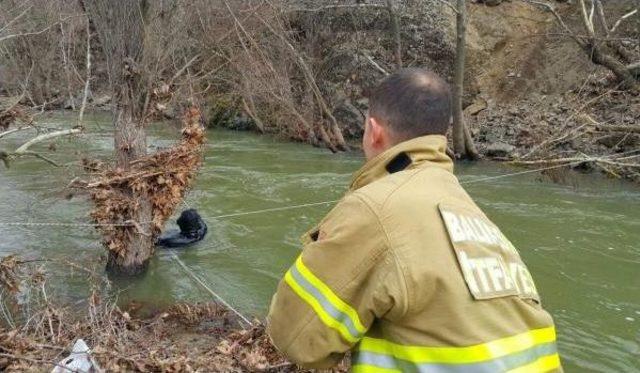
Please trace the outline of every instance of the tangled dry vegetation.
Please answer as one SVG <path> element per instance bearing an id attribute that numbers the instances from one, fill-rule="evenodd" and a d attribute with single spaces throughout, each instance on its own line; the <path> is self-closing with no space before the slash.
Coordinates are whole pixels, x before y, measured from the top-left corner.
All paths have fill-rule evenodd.
<path id="1" fill-rule="evenodd" d="M 21 97 L 10 97 L 6 98 L 0 97 L 0 132 L 0 138 L 19 130 L 15 128 L 9 131 L 9 127 L 13 125 L 17 122 L 24 126 L 33 124 L 34 120 L 32 115 L 29 112 L 28 108 L 20 104 Z"/>
<path id="2" fill-rule="evenodd" d="M 483 152 L 494 159 L 505 160 L 517 165 L 539 167 L 570 166 L 581 171 L 598 170 L 613 178 L 622 178 L 634 181 L 640 181 L 640 125 L 640 98 L 635 94 L 620 90 L 615 87 L 592 82 L 562 96 L 553 98 L 554 102 L 550 103 L 548 99 L 529 99 L 526 105 L 490 106 L 470 117 L 472 130 Z"/>
<path id="3" fill-rule="evenodd" d="M 116 254 L 123 254 L 124 242 L 128 242 L 128 236 L 137 232 L 151 236 L 153 241 L 160 232 L 165 222 L 172 214 L 193 182 L 197 171 L 202 163 L 202 150 L 206 139 L 204 129 L 201 124 L 201 115 L 198 109 L 191 107 L 186 112 L 183 119 L 182 138 L 180 142 L 172 147 L 138 159 L 130 163 L 130 169 L 126 170 L 104 164 L 94 160 L 84 160 L 85 169 L 92 174 L 92 180 L 87 182 L 73 181 L 73 186 L 89 190 L 91 198 L 95 206 L 90 215 L 103 235 L 105 247 Z M 152 222 L 137 222 L 133 220 L 138 204 L 135 196 L 150 195 L 152 206 Z M 151 231 L 144 231 L 143 224 L 150 227 Z"/>
<path id="4" fill-rule="evenodd" d="M 122 309 L 117 306 L 113 297 L 107 296 L 108 280 L 88 270 L 80 272 L 89 274 L 87 280 L 95 284 L 92 295 L 71 307 L 58 304 L 55 295 L 48 288 L 43 264 L 22 261 L 13 255 L 0 260 L 0 288 L 2 292 L 2 317 L 0 321 L 0 370 L 9 372 L 50 371 L 68 356 L 75 341 L 80 337 L 90 346 L 91 356 L 99 367 L 98 371 L 121 372 L 127 371 L 148 372 L 306 372 L 283 358 L 271 344 L 263 326 L 257 321 L 252 329 L 241 329 L 240 324 L 233 314 L 213 303 L 193 304 L 178 304 L 147 317 L 140 317 L 132 310 Z M 332 372 L 347 372 L 344 365 Z"/>

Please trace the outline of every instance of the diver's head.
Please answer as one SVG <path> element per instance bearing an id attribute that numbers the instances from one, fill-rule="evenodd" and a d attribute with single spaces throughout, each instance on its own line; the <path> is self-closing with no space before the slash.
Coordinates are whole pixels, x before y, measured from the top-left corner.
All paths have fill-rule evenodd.
<path id="1" fill-rule="evenodd" d="M 177 223 L 182 233 L 186 233 L 193 232 L 199 230 L 204 224 L 201 217 L 195 209 L 188 209 L 183 211 L 177 221 Z"/>

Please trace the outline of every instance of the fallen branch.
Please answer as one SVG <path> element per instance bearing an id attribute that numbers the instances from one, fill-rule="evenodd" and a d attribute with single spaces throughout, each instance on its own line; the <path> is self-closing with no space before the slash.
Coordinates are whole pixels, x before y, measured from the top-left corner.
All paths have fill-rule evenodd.
<path id="1" fill-rule="evenodd" d="M 614 166 L 623 167 L 636 168 L 640 168 L 640 164 L 628 163 L 617 162 L 604 159 L 597 159 L 596 162 L 598 163 L 602 163 Z"/>
<path id="2" fill-rule="evenodd" d="M 8 155 L 12 158 L 24 156 L 32 156 L 40 159 L 56 167 L 60 167 L 61 165 L 52 159 L 42 154 L 36 152 L 30 151 L 24 151 L 20 153 L 15 153 Z"/>
<path id="3" fill-rule="evenodd" d="M 389 75 L 389 72 L 387 71 L 374 61 L 372 57 L 365 53 L 363 53 L 363 55 L 368 62 L 377 70 L 385 75 Z"/>
<path id="4" fill-rule="evenodd" d="M 640 133 L 640 126 L 636 125 L 597 125 L 596 128 L 599 131 L 620 132 L 633 133 Z"/>
<path id="5" fill-rule="evenodd" d="M 561 164 L 565 163 L 569 164 L 578 162 L 582 161 L 586 162 L 595 160 L 598 158 L 582 157 L 567 157 L 569 158 L 547 159 L 543 159 L 527 161 L 517 160 L 511 161 L 507 163 L 517 165 L 542 165 L 540 164 L 546 165 Z"/>
<path id="6" fill-rule="evenodd" d="M 22 131 L 28 129 L 33 128 L 35 127 L 29 126 L 21 126 L 23 127 L 19 127 L 8 130 L 0 133 L 0 138 L 2 138 L 16 132 Z"/>
<path id="7" fill-rule="evenodd" d="M 70 129 L 52 132 L 40 135 L 28 141 L 21 146 L 12 153 L 18 155 L 24 154 L 27 152 L 28 148 L 35 144 L 58 137 L 75 134 L 81 133 L 83 130 L 83 128 L 74 128 Z"/>

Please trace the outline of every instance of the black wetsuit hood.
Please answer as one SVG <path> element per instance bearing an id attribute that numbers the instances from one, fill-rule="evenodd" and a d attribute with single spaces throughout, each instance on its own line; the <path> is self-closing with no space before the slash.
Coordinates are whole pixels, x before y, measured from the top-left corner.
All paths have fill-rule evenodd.
<path id="1" fill-rule="evenodd" d="M 180 230 L 171 230 L 161 235 L 156 244 L 157 246 L 172 247 L 183 247 L 199 241 L 203 239 L 207 232 L 207 226 L 201 217 L 195 209 L 190 209 L 183 211 L 177 221 Z"/>

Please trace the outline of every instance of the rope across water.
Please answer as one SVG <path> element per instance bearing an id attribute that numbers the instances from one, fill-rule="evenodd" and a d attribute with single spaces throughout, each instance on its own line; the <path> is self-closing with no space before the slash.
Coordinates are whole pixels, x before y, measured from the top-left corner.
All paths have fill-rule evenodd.
<path id="1" fill-rule="evenodd" d="M 254 325 L 249 319 L 232 306 L 223 298 L 214 291 L 198 276 L 178 257 L 174 250 L 169 250 L 173 260 L 175 260 L 182 268 L 191 278 L 208 292 L 217 300 L 239 317 L 239 318 L 250 327 Z"/>
<path id="2" fill-rule="evenodd" d="M 564 163 L 546 167 L 493 176 L 484 177 L 460 182 L 461 185 L 466 185 L 534 173 L 567 167 L 575 166 L 585 162 L 620 157 L 629 153 L 640 152 L 640 148 L 631 151 L 603 157 L 593 158 L 587 158 L 573 162 Z M 192 269 L 183 262 L 173 250 L 169 250 L 170 255 L 190 277 L 217 300 L 239 317 L 242 322 L 248 326 L 253 326 L 252 322 L 223 298 L 209 287 L 207 283 L 200 278 Z M 0 226 L 13 226 L 36 227 L 46 226 L 67 227 L 91 227 L 110 226 L 114 227 L 133 226 L 146 223 L 140 223 L 125 221 L 123 222 L 105 224 L 83 223 L 45 222 L 0 222 Z M 214 216 L 206 217 L 211 220 L 231 218 L 273 212 L 286 211 L 291 210 L 337 203 L 339 200 L 316 202 L 285 206 L 249 211 L 232 213 Z"/>
<path id="3" fill-rule="evenodd" d="M 561 164 L 500 175 L 484 177 L 460 182 L 461 185 L 466 185 L 500 179 L 522 175 L 535 173 L 567 167 L 575 166 L 586 162 L 599 160 L 614 159 L 631 153 L 640 152 L 640 149 L 635 149 L 630 151 L 613 155 L 600 157 L 588 158 L 583 159 Z M 109 226 L 118 227 L 142 225 L 151 222 L 139 222 L 125 221 L 123 222 L 98 224 L 100 223 L 50 222 L 0 222 L 0 226 L 48 226 L 71 227 L 92 227 Z M 231 218 L 273 212 L 277 212 L 310 207 L 325 205 L 339 202 L 339 200 L 330 200 L 328 201 L 314 202 L 248 211 L 231 213 L 205 217 L 210 220 Z"/>

